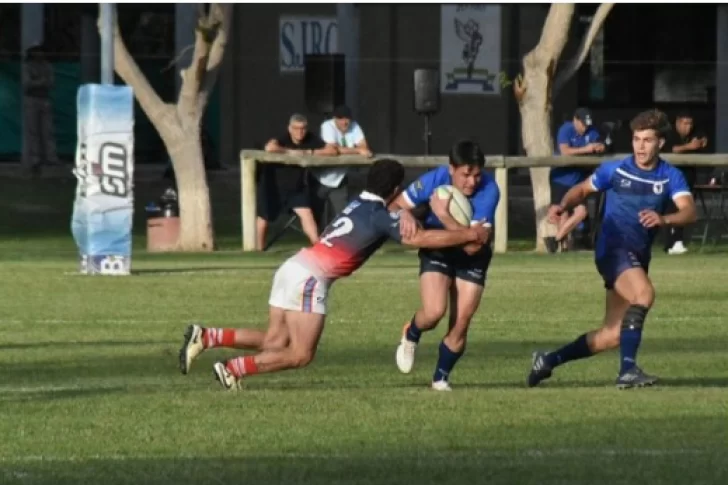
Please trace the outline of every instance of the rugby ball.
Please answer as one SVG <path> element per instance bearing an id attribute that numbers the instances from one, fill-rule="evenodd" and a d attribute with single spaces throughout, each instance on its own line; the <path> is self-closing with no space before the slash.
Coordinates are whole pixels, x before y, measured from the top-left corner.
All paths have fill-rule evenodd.
<path id="1" fill-rule="evenodd" d="M 452 194 L 452 198 L 449 205 L 449 212 L 455 221 L 464 226 L 470 226 L 473 214 L 473 209 L 469 199 L 458 189 L 451 185 L 441 185 L 435 189 L 436 196 L 440 198 L 447 198 L 449 194 Z"/>

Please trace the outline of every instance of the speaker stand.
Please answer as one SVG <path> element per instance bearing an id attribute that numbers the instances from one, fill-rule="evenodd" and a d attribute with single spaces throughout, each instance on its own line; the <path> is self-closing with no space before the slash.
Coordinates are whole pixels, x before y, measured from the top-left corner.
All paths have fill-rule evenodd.
<path id="1" fill-rule="evenodd" d="M 431 146 L 431 141 L 432 135 L 430 127 L 430 119 L 432 115 L 429 113 L 424 113 L 424 133 L 425 151 L 425 155 L 428 156 L 431 154 L 430 148 Z"/>

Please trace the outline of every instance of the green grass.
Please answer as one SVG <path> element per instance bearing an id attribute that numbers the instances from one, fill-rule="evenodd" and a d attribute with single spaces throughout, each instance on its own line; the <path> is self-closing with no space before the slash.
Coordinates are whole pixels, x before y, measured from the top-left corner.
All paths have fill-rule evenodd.
<path id="1" fill-rule="evenodd" d="M 186 377 L 177 370 L 177 352 L 186 323 L 198 320 L 213 326 L 265 326 L 270 277 L 287 252 L 264 256 L 225 252 L 209 255 L 136 255 L 133 277 L 77 276 L 71 240 L 0 241 L 0 295 L 0 484 L 335 484 L 473 484 L 728 484 L 728 358 L 727 298 L 728 270 L 724 255 L 656 256 L 651 268 L 659 297 L 648 319 L 640 360 L 645 369 L 664 378 L 661 387 L 623 392 L 613 388 L 618 355 L 608 354 L 561 368 L 543 388 L 523 388 L 532 349 L 558 346 L 600 323 L 604 292 L 589 255 L 554 257 L 514 254 L 494 258 L 484 302 L 473 323 L 468 349 L 452 376 L 454 393 L 435 393 L 427 388 L 444 328 L 424 335 L 414 373 L 404 376 L 395 369 L 394 352 L 402 325 L 418 305 L 417 267 L 414 253 L 392 253 L 375 256 L 359 273 L 333 286 L 329 318 L 315 363 L 304 370 L 252 377 L 242 392 L 225 393 L 213 379 L 210 364 L 230 351 L 211 351 L 203 354 Z"/>

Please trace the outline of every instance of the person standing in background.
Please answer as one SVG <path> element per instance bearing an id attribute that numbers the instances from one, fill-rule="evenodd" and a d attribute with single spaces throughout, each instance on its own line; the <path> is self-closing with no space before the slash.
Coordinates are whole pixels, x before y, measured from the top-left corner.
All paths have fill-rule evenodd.
<path id="1" fill-rule="evenodd" d="M 31 174 L 38 174 L 43 164 L 60 164 L 57 157 L 52 105 L 50 95 L 54 85 L 53 66 L 48 62 L 42 45 L 35 45 L 27 50 L 23 70 L 22 82 L 23 94 L 23 132 L 22 165 L 24 172 Z"/>

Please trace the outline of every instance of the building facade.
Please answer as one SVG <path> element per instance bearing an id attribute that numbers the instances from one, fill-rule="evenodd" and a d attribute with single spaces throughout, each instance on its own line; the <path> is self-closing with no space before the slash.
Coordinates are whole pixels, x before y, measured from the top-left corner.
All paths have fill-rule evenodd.
<path id="1" fill-rule="evenodd" d="M 223 164 L 236 165 L 240 149 L 260 146 L 285 128 L 289 115 L 297 111 L 308 115 L 315 127 L 322 119 L 322 114 L 308 112 L 304 92 L 303 53 L 344 53 L 346 57 L 346 98 L 376 153 L 424 154 L 424 118 L 413 111 L 414 69 L 431 67 L 440 71 L 441 96 L 440 111 L 431 118 L 432 153 L 444 154 L 455 139 L 466 136 L 477 138 L 489 154 L 521 154 L 519 112 L 510 87 L 501 87 L 501 78 L 511 79 L 519 72 L 522 57 L 537 44 L 549 4 L 476 6 L 427 4 L 234 4 L 233 28 L 219 82 L 204 125 Z M 577 106 L 590 106 L 597 121 L 628 121 L 637 111 L 656 106 L 671 114 L 688 108 L 715 142 L 710 148 L 728 152 L 719 134 L 728 129 L 728 6 L 664 4 L 658 10 L 648 5 L 616 4 L 582 68 L 553 101 L 553 128 L 569 117 Z M 1 43 L 0 89 L 5 91 L 1 121 L 5 134 L 18 130 L 17 63 L 26 48 L 45 39 L 58 66 L 55 106 L 59 147 L 71 154 L 75 145 L 74 94 L 78 84 L 97 80 L 99 51 L 95 6 L 39 4 L 3 5 L 0 21 L 4 34 Z M 196 4 L 118 4 L 119 17 L 125 42 L 164 100 L 173 101 L 179 82 L 178 69 L 188 63 L 197 9 Z M 136 135 L 140 163 L 164 161 L 164 149 L 145 116 L 137 109 Z M 561 68 L 573 56 L 596 5 L 578 5 L 568 43 L 560 61 Z M 7 136 L 0 158 L 21 145 Z"/>

